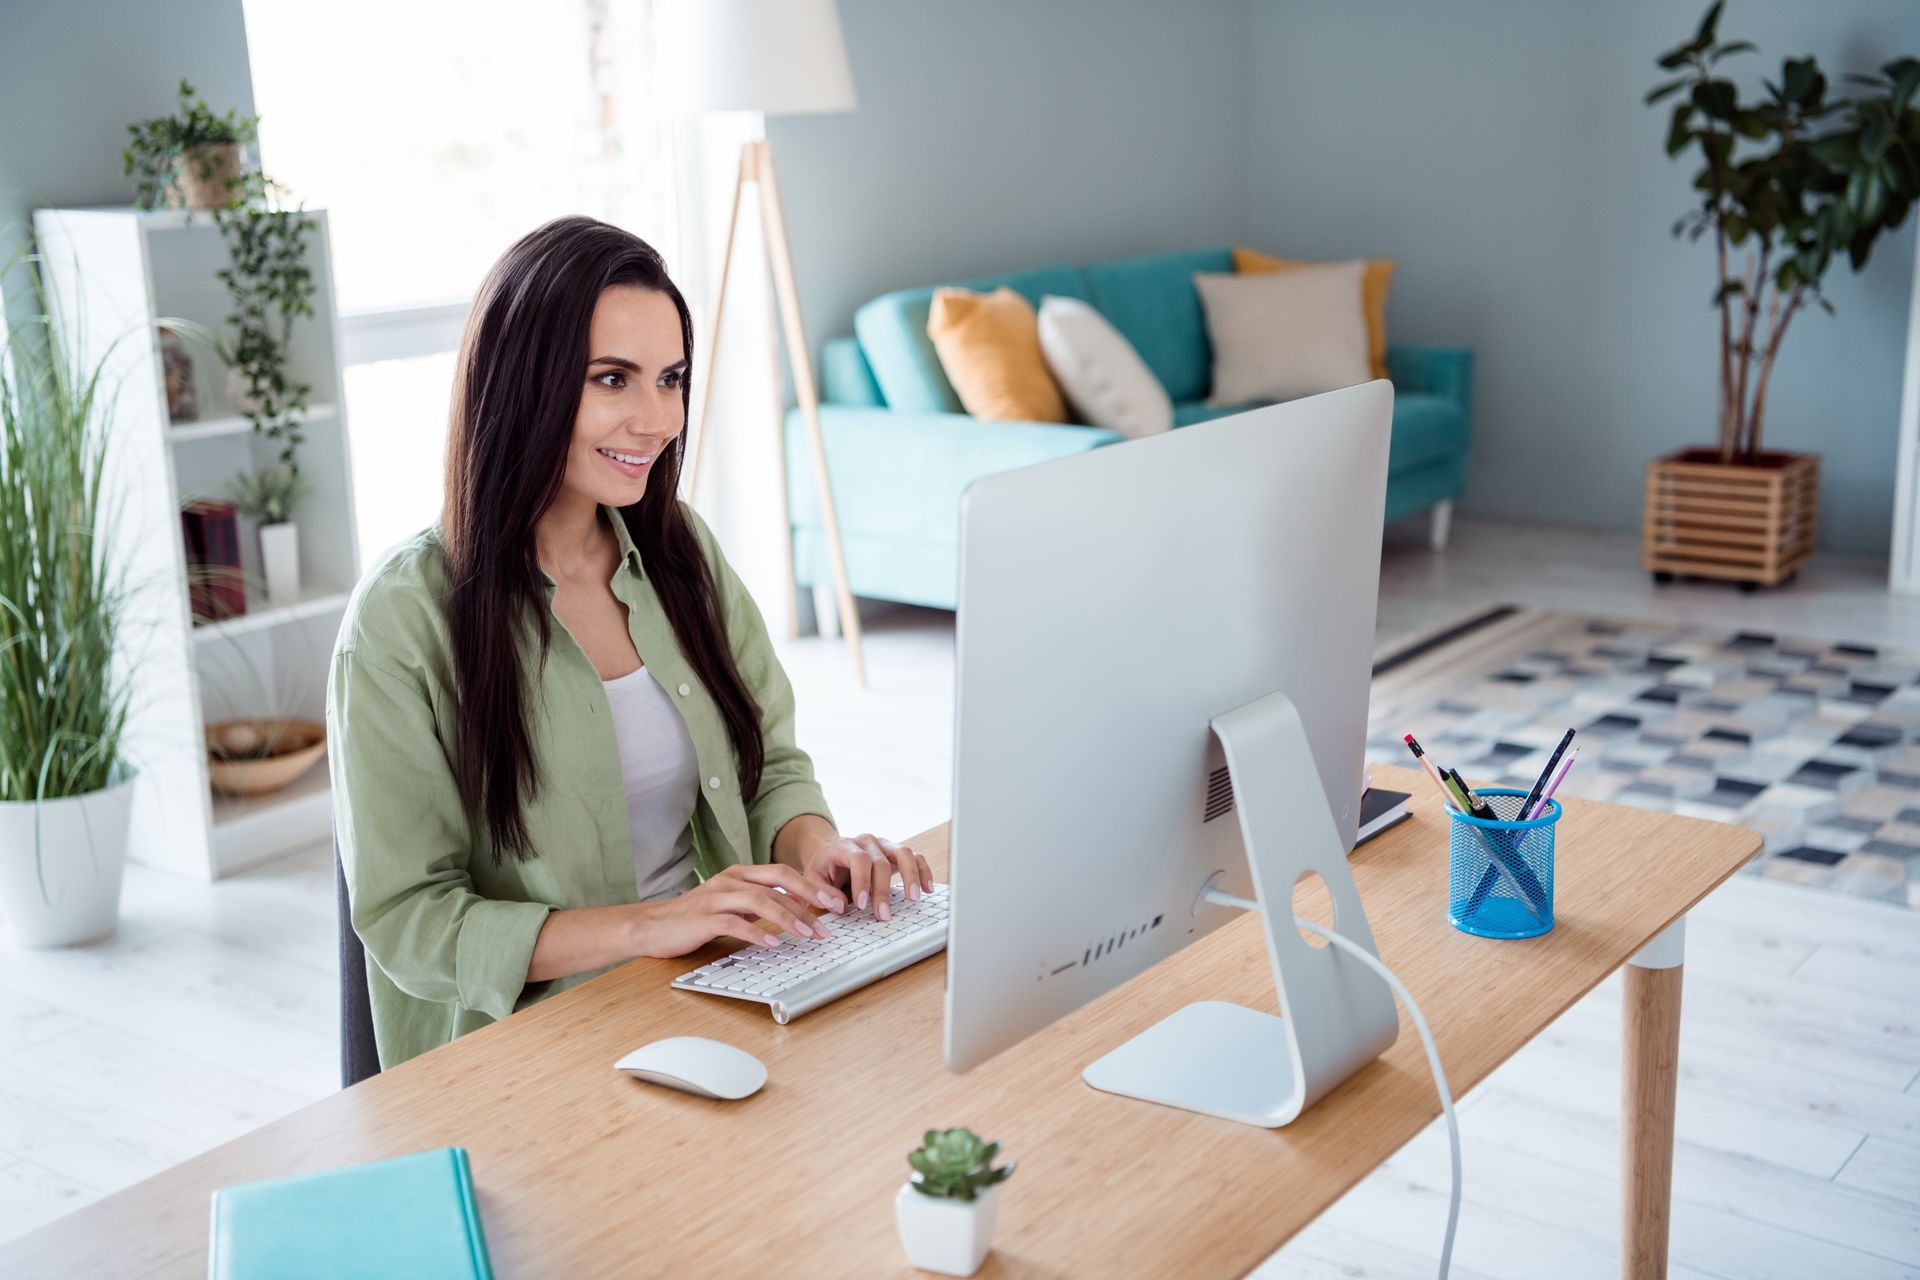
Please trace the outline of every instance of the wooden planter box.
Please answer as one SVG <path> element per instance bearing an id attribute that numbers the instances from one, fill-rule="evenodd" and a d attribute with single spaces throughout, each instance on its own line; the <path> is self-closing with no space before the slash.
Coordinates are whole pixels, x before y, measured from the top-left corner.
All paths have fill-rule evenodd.
<path id="1" fill-rule="evenodd" d="M 1774 586 L 1792 575 L 1809 557 L 1813 547 L 1819 480 L 1819 454 L 1762 453 L 1750 464 L 1722 464 L 1715 449 L 1689 449 L 1648 463 L 1644 529 L 1644 567 L 1662 581 L 1674 575 L 1716 578 L 1754 585 Z"/>

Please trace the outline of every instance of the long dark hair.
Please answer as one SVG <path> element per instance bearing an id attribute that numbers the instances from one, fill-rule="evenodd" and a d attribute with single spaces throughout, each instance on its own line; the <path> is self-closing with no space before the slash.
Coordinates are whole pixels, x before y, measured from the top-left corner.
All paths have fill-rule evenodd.
<path id="1" fill-rule="evenodd" d="M 687 367 L 680 383 L 684 412 L 694 374 L 690 311 L 656 250 L 625 230 L 582 216 L 551 220 L 514 244 L 490 269 L 468 315 L 454 375 L 441 532 L 449 560 L 451 592 L 447 603 L 458 693 L 457 774 L 464 801 L 487 821 L 493 860 L 535 857 L 522 809 L 542 786 L 533 752 L 521 645 L 536 641 L 542 666 L 551 644 L 551 619 L 535 551 L 534 524 L 559 495 L 584 382 L 591 319 L 602 291 L 613 286 L 637 286 L 667 295 L 678 312 Z M 734 662 L 712 573 L 677 495 L 685 431 L 657 456 L 643 498 L 621 511 L 684 655 L 716 702 L 730 733 L 743 796 L 757 794 L 765 754 L 757 707 Z"/>

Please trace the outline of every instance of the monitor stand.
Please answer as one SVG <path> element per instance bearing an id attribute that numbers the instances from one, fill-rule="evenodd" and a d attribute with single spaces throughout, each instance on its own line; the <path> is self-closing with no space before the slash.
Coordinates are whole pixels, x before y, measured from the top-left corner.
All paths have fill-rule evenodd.
<path id="1" fill-rule="evenodd" d="M 1262 921 L 1283 1017 L 1216 1000 L 1187 1005 L 1083 1069 L 1083 1079 L 1094 1088 L 1263 1127 L 1281 1127 L 1392 1045 L 1399 1029 L 1393 994 L 1381 978 L 1333 945 L 1310 945 L 1292 920 L 1293 887 L 1307 871 L 1318 872 L 1332 893 L 1334 931 L 1378 955 L 1299 713 L 1284 693 L 1275 692 L 1215 718 L 1210 723 L 1224 750 L 1255 893 L 1254 901 L 1221 892 L 1211 878 L 1196 901 L 1256 911 Z"/>

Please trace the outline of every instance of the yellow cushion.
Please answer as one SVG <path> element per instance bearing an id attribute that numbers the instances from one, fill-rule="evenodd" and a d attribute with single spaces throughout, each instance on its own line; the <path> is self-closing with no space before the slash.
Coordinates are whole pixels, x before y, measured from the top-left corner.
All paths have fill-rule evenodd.
<path id="1" fill-rule="evenodd" d="M 1387 346 L 1386 307 L 1391 278 L 1396 264 L 1393 259 L 1367 261 L 1362 280 L 1363 308 L 1367 324 L 1373 377 L 1380 380 L 1388 377 L 1385 356 Z M 1252 249 L 1236 246 L 1233 251 L 1235 271 L 1245 273 L 1285 271 L 1310 264 L 1304 261 L 1279 259 Z"/>
<path id="2" fill-rule="evenodd" d="M 932 301 L 927 329 L 947 376 L 968 413 L 980 419 L 1066 423 L 1069 419 L 1062 394 L 1043 358 L 1034 306 L 1012 288 L 1002 286 L 986 296 L 959 288 L 937 288 Z"/>

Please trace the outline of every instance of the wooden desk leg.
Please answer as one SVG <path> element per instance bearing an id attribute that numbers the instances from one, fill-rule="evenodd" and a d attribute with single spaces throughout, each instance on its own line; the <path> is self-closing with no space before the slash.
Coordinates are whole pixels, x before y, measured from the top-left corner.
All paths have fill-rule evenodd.
<path id="1" fill-rule="evenodd" d="M 1684 946 L 1684 915 L 1637 952 L 1626 968 L 1622 1024 L 1621 1199 L 1621 1274 L 1625 1280 L 1661 1280 L 1667 1272 Z"/>

